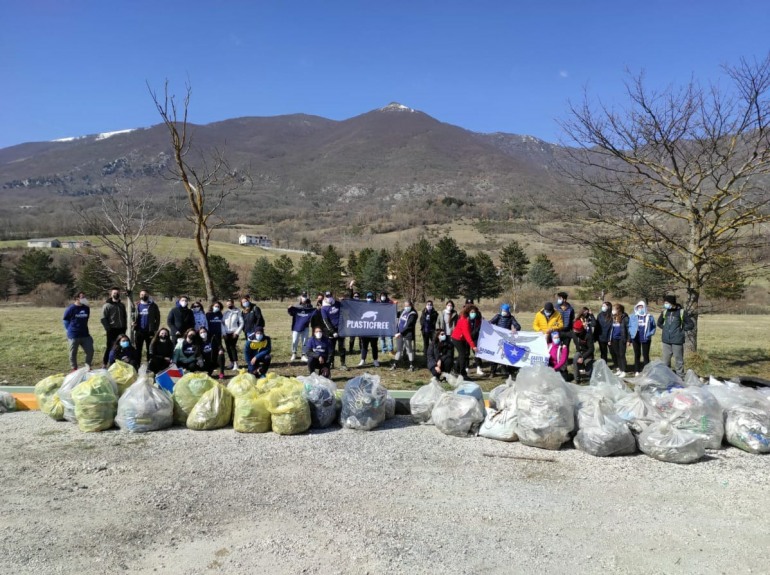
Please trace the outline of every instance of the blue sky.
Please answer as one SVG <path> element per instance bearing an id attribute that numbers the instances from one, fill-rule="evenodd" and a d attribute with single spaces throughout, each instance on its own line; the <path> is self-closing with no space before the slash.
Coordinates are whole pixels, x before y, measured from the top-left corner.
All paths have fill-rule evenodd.
<path id="1" fill-rule="evenodd" d="M 189 118 L 199 124 L 240 116 L 266 116 L 302 112 L 343 120 L 396 100 L 444 121 L 481 132 L 507 131 L 558 142 L 560 132 L 555 119 L 564 117 L 568 99 L 580 100 L 583 89 L 611 104 L 621 99 L 626 68 L 644 71 L 651 86 L 685 82 L 693 75 L 706 81 L 719 78 L 721 64 L 737 62 L 740 57 L 763 58 L 769 49 L 770 4 L 761 0 L 701 1 L 650 0 L 624 1 L 399 1 L 380 2 L 344 0 L 221 2 L 202 1 L 2 0 L 0 12 L 0 148 L 28 141 L 46 140 L 153 125 L 158 122 L 145 82 L 160 90 L 167 78 L 172 91 L 181 94 L 188 79 L 194 89 Z"/>

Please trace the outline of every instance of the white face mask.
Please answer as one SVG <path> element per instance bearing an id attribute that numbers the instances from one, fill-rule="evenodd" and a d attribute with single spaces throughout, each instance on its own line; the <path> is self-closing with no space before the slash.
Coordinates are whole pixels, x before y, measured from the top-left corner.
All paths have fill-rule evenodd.
<path id="1" fill-rule="evenodd" d="M 314 334 L 315 338 L 320 340 L 322 338 L 323 334 L 322 332 L 315 332 Z"/>
<path id="2" fill-rule="evenodd" d="M 207 333 L 200 333 L 200 336 L 203 341 L 207 340 Z"/>
<path id="3" fill-rule="evenodd" d="M 186 308 L 188 304 L 189 303 L 185 300 L 180 300 L 179 305 L 181 306 L 179 307 Z"/>
<path id="4" fill-rule="evenodd" d="M 215 312 L 215 313 L 220 311 L 220 308 L 218 306 L 214 306 L 216 307 L 213 307 L 213 312 Z"/>
<path id="5" fill-rule="evenodd" d="M 380 299 L 381 302 L 386 302 L 387 300 L 388 299 L 384 296 L 381 296 Z"/>
<path id="6" fill-rule="evenodd" d="M 85 297 L 83 297 L 79 299 L 81 305 L 88 305 L 88 299 Z"/>

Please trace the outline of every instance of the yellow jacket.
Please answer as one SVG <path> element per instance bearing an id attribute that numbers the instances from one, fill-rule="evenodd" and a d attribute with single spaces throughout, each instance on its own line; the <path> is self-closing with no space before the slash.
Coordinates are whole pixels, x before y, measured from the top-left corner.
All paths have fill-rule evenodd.
<path id="1" fill-rule="evenodd" d="M 553 331 L 557 331 L 564 327 L 562 317 L 558 310 L 554 310 L 550 318 L 546 318 L 543 308 L 536 313 L 533 323 L 533 329 L 546 334 Z"/>

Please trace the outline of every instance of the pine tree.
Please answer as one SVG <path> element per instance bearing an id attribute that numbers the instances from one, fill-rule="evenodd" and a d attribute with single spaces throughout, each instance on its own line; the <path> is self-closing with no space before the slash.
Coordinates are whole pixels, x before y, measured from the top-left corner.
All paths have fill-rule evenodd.
<path id="1" fill-rule="evenodd" d="M 712 259 L 711 264 L 713 271 L 708 283 L 705 285 L 705 292 L 710 298 L 717 299 L 734 301 L 743 298 L 746 288 L 745 278 L 738 268 L 734 259 L 727 256 Z"/>
<path id="2" fill-rule="evenodd" d="M 37 249 L 31 249 L 25 251 L 17 263 L 14 273 L 14 282 L 16 286 L 18 294 L 22 295 L 27 294 L 34 290 L 37 286 L 48 281 L 52 281 L 53 273 L 52 267 L 53 259 L 47 252 Z"/>
<path id="3" fill-rule="evenodd" d="M 339 291 L 343 283 L 343 276 L 344 270 L 340 255 L 332 245 L 328 245 L 324 250 L 317 271 L 317 283 L 323 287 L 322 291 L 329 290 L 335 293 Z"/>
<path id="4" fill-rule="evenodd" d="M 282 255 L 273 262 L 273 266 L 276 270 L 279 281 L 277 297 L 282 301 L 286 298 L 296 294 L 296 275 L 294 271 L 294 266 L 293 262 L 286 254 Z"/>
<path id="5" fill-rule="evenodd" d="M 215 297 L 219 299 L 225 299 L 236 296 L 238 292 L 238 284 L 239 278 L 237 272 L 231 268 L 229 262 L 221 256 L 217 255 L 209 255 L 209 266 Z"/>
<path id="6" fill-rule="evenodd" d="M 528 276 L 529 282 L 542 289 L 552 288 L 558 285 L 558 277 L 556 273 L 552 261 L 544 254 L 539 254 L 536 258 L 529 271 Z"/>
<path id="7" fill-rule="evenodd" d="M 0 254 L 0 297 L 7 300 L 10 294 L 12 282 L 12 273 L 6 263 L 4 254 Z"/>
<path id="8" fill-rule="evenodd" d="M 402 251 L 398 249 L 398 254 L 394 249 L 392 267 L 395 277 L 394 284 L 397 292 L 414 301 L 425 301 L 429 278 L 426 272 L 431 262 L 431 255 L 433 248 L 428 240 L 423 237 Z"/>
<path id="9" fill-rule="evenodd" d="M 454 239 L 445 236 L 438 241 L 431 254 L 429 272 L 430 285 L 434 294 L 442 299 L 448 299 L 456 297 L 462 291 L 468 258 L 467 254 L 457 243 Z"/>
<path id="10" fill-rule="evenodd" d="M 72 297 L 75 292 L 75 278 L 71 270 L 71 267 L 68 262 L 63 262 L 52 269 L 51 281 L 64 289 L 68 297 Z"/>
<path id="11" fill-rule="evenodd" d="M 319 290 L 319 285 L 317 280 L 318 258 L 310 253 L 305 253 L 300 259 L 296 274 L 297 284 L 301 290 L 311 294 Z"/>
<path id="12" fill-rule="evenodd" d="M 382 291 L 387 291 L 387 271 L 387 260 L 378 252 L 372 250 L 367 256 L 365 260 L 365 265 L 359 277 L 358 284 L 361 292 L 371 291 L 374 293 Z"/>
<path id="13" fill-rule="evenodd" d="M 591 254 L 590 261 L 594 268 L 593 273 L 586 283 L 582 291 L 587 295 L 592 296 L 605 301 L 607 293 L 611 293 L 615 298 L 625 297 L 626 293 L 624 283 L 628 275 L 627 271 L 629 259 L 619 255 L 612 247 L 611 243 L 607 243 L 606 246 L 595 245 L 591 246 Z"/>
<path id="14" fill-rule="evenodd" d="M 519 244 L 514 240 L 504 247 L 501 253 L 501 271 L 507 282 L 509 287 L 514 291 L 521 286 L 528 272 L 530 261 L 526 254 Z"/>
<path id="15" fill-rule="evenodd" d="M 479 280 L 480 286 L 474 299 L 479 301 L 483 298 L 497 298 L 502 292 L 502 288 L 501 279 L 495 266 L 490 256 L 485 252 L 479 252 L 470 259 L 474 263 Z"/>
<path id="16" fill-rule="evenodd" d="M 638 264 L 636 265 L 624 283 L 624 290 L 631 295 L 634 300 L 640 299 L 648 302 L 660 302 L 663 298 L 670 290 L 671 279 L 669 275 L 659 269 L 662 264 L 662 262 L 653 257 L 649 262 L 649 266 Z"/>
<path id="17" fill-rule="evenodd" d="M 86 254 L 85 262 L 80 269 L 77 279 L 77 289 L 83 292 L 92 299 L 101 298 L 110 287 L 115 283 L 110 272 L 106 267 L 100 255 L 93 253 Z"/>
<path id="18" fill-rule="evenodd" d="M 255 299 L 275 299 L 280 289 L 280 282 L 279 273 L 266 257 L 262 257 L 257 259 L 252 269 L 248 286 L 251 297 Z"/>
<path id="19" fill-rule="evenodd" d="M 198 261 L 188 256 L 179 264 L 180 280 L 177 286 L 176 295 L 185 294 L 192 298 L 198 298 L 207 292 L 206 290 L 203 278 L 201 275 Z"/>

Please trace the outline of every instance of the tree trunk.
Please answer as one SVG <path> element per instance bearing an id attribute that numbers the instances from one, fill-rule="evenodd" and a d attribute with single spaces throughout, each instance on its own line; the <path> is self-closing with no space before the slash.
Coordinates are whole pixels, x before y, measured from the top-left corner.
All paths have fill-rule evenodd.
<path id="1" fill-rule="evenodd" d="M 127 307 L 127 321 L 126 334 L 129 338 L 134 345 L 134 338 L 133 318 L 135 313 L 135 305 L 132 292 L 128 288 L 126 285 L 126 295 L 128 304 Z"/>
<path id="2" fill-rule="evenodd" d="M 693 330 L 686 332 L 685 347 L 686 352 L 691 353 L 697 353 L 698 329 L 699 318 L 698 314 L 700 290 L 692 288 L 687 290 L 687 301 L 685 306 L 685 310 L 690 316 L 694 324 Z"/>

